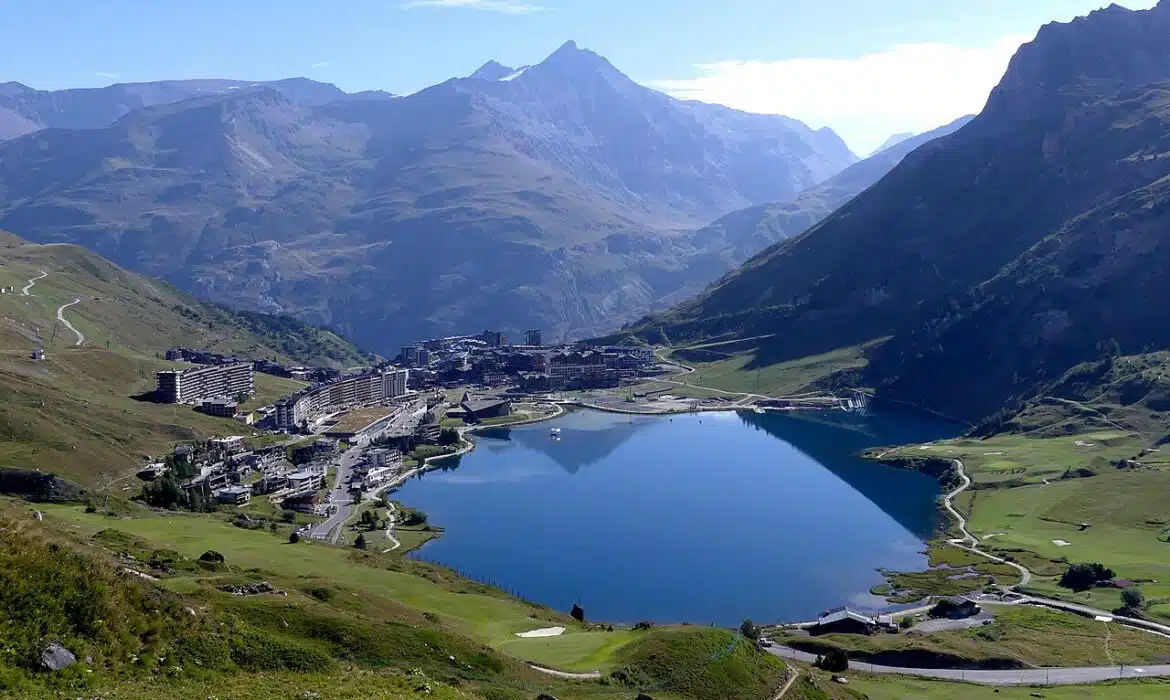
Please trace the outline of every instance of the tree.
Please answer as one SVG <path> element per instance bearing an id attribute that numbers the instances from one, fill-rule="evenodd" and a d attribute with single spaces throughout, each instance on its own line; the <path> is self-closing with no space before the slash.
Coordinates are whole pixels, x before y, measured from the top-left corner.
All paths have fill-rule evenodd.
<path id="1" fill-rule="evenodd" d="M 363 550 L 367 548 L 367 542 L 364 534 L 359 534 L 354 543 L 355 548 Z"/>
<path id="2" fill-rule="evenodd" d="M 1093 588 L 1099 583 L 1109 581 L 1114 578 L 1114 572 L 1099 563 L 1079 563 L 1070 565 L 1059 581 L 1059 585 L 1077 591 L 1083 591 Z"/>
<path id="3" fill-rule="evenodd" d="M 761 632 L 759 627 L 749 618 L 743 620 L 740 627 L 740 633 L 746 638 L 754 641 L 759 639 Z"/>
<path id="4" fill-rule="evenodd" d="M 585 620 L 585 612 L 582 606 L 578 603 L 574 603 L 570 613 L 571 617 L 572 617 L 581 623 Z"/>
<path id="5" fill-rule="evenodd" d="M 441 445 L 450 446 L 458 444 L 460 437 L 457 429 L 449 427 L 441 430 L 439 438 L 439 442 Z"/>
<path id="6" fill-rule="evenodd" d="M 848 670 L 849 666 L 849 659 L 846 651 L 838 649 L 830 649 L 819 661 L 818 666 L 822 669 L 831 672 L 842 672 Z"/>
<path id="7" fill-rule="evenodd" d="M 300 539 L 300 535 L 294 531 L 289 536 L 288 540 L 290 544 L 295 544 L 299 543 Z"/>
<path id="8" fill-rule="evenodd" d="M 1144 594 L 1140 587 L 1135 586 L 1124 589 L 1121 594 L 1122 601 L 1125 608 L 1132 611 L 1140 611 L 1144 610 L 1145 604 L 1145 599 Z"/>

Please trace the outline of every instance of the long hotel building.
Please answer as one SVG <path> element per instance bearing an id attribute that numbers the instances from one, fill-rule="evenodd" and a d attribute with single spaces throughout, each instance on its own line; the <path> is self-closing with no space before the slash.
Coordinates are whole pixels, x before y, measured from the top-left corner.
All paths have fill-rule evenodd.
<path id="1" fill-rule="evenodd" d="M 407 393 L 408 370 L 401 369 L 370 373 L 345 379 L 332 383 L 308 389 L 274 403 L 277 428 L 293 429 L 305 422 L 312 422 L 322 415 L 358 406 L 367 406 L 379 404 Z"/>
<path id="2" fill-rule="evenodd" d="M 157 371 L 157 394 L 164 403 L 197 403 L 205 399 L 224 397 L 233 398 L 254 394 L 253 366 L 250 362 L 192 368 L 181 370 Z"/>

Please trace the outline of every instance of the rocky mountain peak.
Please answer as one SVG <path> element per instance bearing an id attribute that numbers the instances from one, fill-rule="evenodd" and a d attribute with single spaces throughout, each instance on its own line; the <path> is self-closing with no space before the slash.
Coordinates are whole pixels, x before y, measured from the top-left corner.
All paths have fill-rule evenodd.
<path id="1" fill-rule="evenodd" d="M 567 80 L 579 79 L 589 77 L 599 77 L 629 81 L 629 78 L 612 65 L 606 58 L 590 50 L 580 48 L 575 41 L 569 40 L 543 61 L 528 70 L 526 74 L 539 74 L 550 75 Z"/>
<path id="2" fill-rule="evenodd" d="M 1021 46 L 1011 61 L 1003 79 L 993 91 L 988 103 L 988 112 L 1018 118 L 1030 118 L 1046 112 L 1048 104 L 1060 109 L 1064 99 L 1053 100 L 1062 95 L 1076 100 L 1079 94 L 1091 100 L 1117 86 L 1138 86 L 1170 78 L 1170 0 L 1163 0 L 1150 10 L 1134 11 L 1114 4 L 1066 23 L 1050 23 L 1042 26 L 1034 40 Z"/>
<path id="3" fill-rule="evenodd" d="M 515 72 L 515 69 L 504 65 L 494 60 L 490 60 L 470 75 L 469 79 L 499 80 Z"/>

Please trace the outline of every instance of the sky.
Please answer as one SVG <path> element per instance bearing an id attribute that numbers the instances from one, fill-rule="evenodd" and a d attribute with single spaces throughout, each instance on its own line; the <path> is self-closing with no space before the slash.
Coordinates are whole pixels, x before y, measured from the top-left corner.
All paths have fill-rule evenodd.
<path id="1" fill-rule="evenodd" d="M 602 54 L 632 79 L 678 97 L 719 103 L 747 111 L 786 114 L 817 128 L 830 126 L 859 154 L 866 155 L 894 133 L 925 131 L 980 109 L 1016 49 L 1048 21 L 1066 21 L 1107 4 L 1107 0 L 635 0 L 123 0 L 0 0 L 0 82 L 12 80 L 41 89 L 102 86 L 115 82 L 207 77 L 259 80 L 303 76 L 335 84 L 348 91 L 380 89 L 403 95 L 472 71 L 491 58 L 513 67 L 537 62 L 569 39 Z M 1137 10 L 1152 7 L 1157 0 L 1121 0 L 1118 4 Z"/>

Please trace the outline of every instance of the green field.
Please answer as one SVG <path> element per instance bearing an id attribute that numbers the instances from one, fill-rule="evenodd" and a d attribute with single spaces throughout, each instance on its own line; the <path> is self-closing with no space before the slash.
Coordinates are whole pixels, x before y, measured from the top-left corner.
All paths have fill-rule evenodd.
<path id="1" fill-rule="evenodd" d="M 0 465 L 52 472 L 86 485 L 95 485 L 135 473 L 141 466 L 146 455 L 162 456 L 177 443 L 213 436 L 246 433 L 250 430 L 236 421 L 203 415 L 188 406 L 156 404 L 131 398 L 155 387 L 155 372 L 168 366 L 165 362 L 102 349 L 78 348 L 55 353 L 39 363 L 17 354 L 0 354 L 0 438 Z"/>
<path id="2" fill-rule="evenodd" d="M 1146 632 L 1061 612 L 1027 606 L 990 606 L 996 617 L 993 624 L 962 631 L 947 631 L 928 634 L 827 635 L 819 637 L 794 638 L 793 645 L 809 650 L 835 647 L 878 663 L 887 655 L 915 653 L 936 658 L 945 658 L 955 663 L 984 663 L 1007 662 L 1025 666 L 1095 666 L 1119 663 L 1161 663 L 1170 656 L 1170 640 Z"/>
<path id="3" fill-rule="evenodd" d="M 620 630 L 615 632 L 587 631 L 555 637 L 539 638 L 515 638 L 498 645 L 500 650 L 516 658 L 567 671 L 582 672 L 611 670 L 616 663 L 615 654 L 625 644 L 644 638 L 647 631 Z"/>
<path id="4" fill-rule="evenodd" d="M 971 684 L 900 677 L 894 678 L 860 674 L 849 674 L 850 681 L 849 688 L 872 700 L 1028 700 L 1038 697 L 1054 700 L 1157 700 L 1170 697 L 1170 680 L 1123 681 L 1082 686 L 1056 686 L 1039 689 L 1030 687 L 994 687 Z"/>
<path id="5" fill-rule="evenodd" d="M 453 630 L 490 644 L 511 640 L 515 633 L 550 626 L 550 619 L 562 624 L 569 618 L 539 611 L 502 595 L 477 595 L 449 589 L 423 577 L 372 566 L 355 565 L 351 558 L 351 550 L 307 543 L 290 545 L 264 531 L 242 530 L 216 518 L 183 513 L 171 513 L 113 520 L 101 515 L 84 513 L 81 507 L 48 505 L 42 508 L 46 518 L 60 519 L 79 537 L 87 537 L 102 529 L 111 528 L 139 537 L 161 548 L 171 548 L 193 558 L 210 548 L 223 553 L 231 565 L 261 571 L 279 578 L 315 577 L 326 575 L 340 585 L 357 591 L 373 600 L 393 600 L 419 610 L 443 610 L 445 619 Z"/>
<path id="6" fill-rule="evenodd" d="M 1138 434 L 1119 431 L 1100 431 L 1091 433 L 1054 437 L 1034 437 L 1017 434 L 1004 434 L 984 439 L 963 438 L 902 447 L 885 453 L 885 458 L 957 458 L 962 460 L 968 473 L 976 484 L 1011 486 L 1060 479 L 1068 470 L 1089 469 L 1099 472 L 1111 470 L 1113 461 L 1137 456 L 1143 448 L 1143 440 Z"/>
<path id="7" fill-rule="evenodd" d="M 1165 495 L 1170 489 L 1170 471 L 1140 471 L 1111 473 L 1089 478 L 1064 480 L 1019 488 L 976 491 L 969 501 L 974 505 L 970 528 L 990 548 L 1028 550 L 1046 558 L 1082 562 L 1100 562 L 1114 569 L 1119 577 L 1135 580 L 1156 580 L 1142 585 L 1148 599 L 1170 598 L 1170 544 L 1160 539 L 1170 532 L 1170 515 L 1166 511 Z M 1098 589 L 1077 595 L 1042 579 L 1033 582 L 1033 589 L 1108 610 L 1120 606 L 1117 589 Z M 1148 612 L 1170 620 L 1170 605 L 1164 602 L 1153 606 Z"/>
<path id="8" fill-rule="evenodd" d="M 847 347 L 819 355 L 779 362 L 768 362 L 762 350 L 753 342 L 732 341 L 724 343 L 708 344 L 674 349 L 666 357 L 691 367 L 697 371 L 677 378 L 690 384 L 739 393 L 754 393 L 771 396 L 782 396 L 815 390 L 813 384 L 835 373 L 864 368 L 868 363 L 863 353 L 869 345 Z"/>

